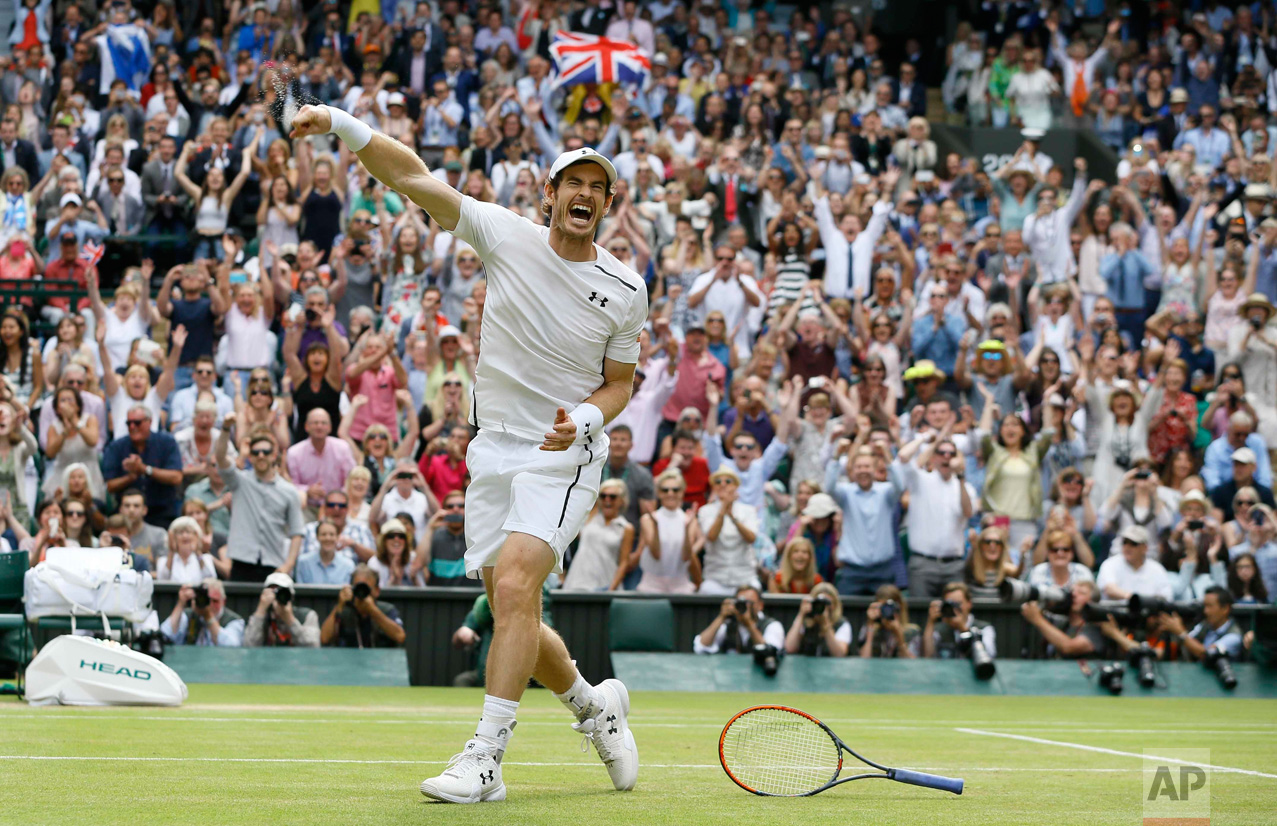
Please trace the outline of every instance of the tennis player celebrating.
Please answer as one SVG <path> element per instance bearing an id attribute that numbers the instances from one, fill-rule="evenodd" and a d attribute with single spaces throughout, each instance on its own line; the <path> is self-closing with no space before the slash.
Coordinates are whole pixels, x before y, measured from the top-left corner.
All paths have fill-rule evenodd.
<path id="1" fill-rule="evenodd" d="M 422 794 L 438 800 L 467 803 L 505 799 L 500 763 L 513 731 L 519 701 L 531 675 L 551 690 L 578 719 L 572 728 L 590 736 L 617 790 L 632 790 L 638 774 L 638 753 L 627 723 L 629 700 L 625 685 L 613 678 L 593 687 L 580 676 L 561 638 L 541 621 L 541 588 L 549 573 L 561 572 L 563 555 L 594 505 L 609 447 L 603 427 L 628 404 L 648 304 L 644 281 L 592 240 L 611 204 L 617 172 L 609 160 L 588 147 L 563 154 L 552 165 L 542 201 L 551 218 L 548 230 L 498 205 L 478 202 L 437 180 L 413 151 L 338 109 L 324 105 L 303 107 L 293 121 L 292 138 L 333 132 L 347 144 L 375 178 L 406 196 L 478 252 L 487 272 L 487 291 L 470 422 L 481 429 L 466 457 L 472 480 L 466 494 L 466 570 L 472 578 L 482 574 L 495 619 L 483 712 L 475 734 L 442 774 L 421 783 Z"/>

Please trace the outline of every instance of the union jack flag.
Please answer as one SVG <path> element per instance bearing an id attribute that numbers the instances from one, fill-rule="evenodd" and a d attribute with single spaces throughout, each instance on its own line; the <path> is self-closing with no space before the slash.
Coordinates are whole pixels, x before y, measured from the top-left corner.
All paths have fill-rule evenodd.
<path id="1" fill-rule="evenodd" d="M 104 254 L 104 246 L 93 241 L 86 241 L 79 255 L 80 259 L 86 262 L 88 267 L 94 267 L 99 263 Z"/>
<path id="2" fill-rule="evenodd" d="M 634 44 L 598 36 L 558 31 L 550 48 L 558 74 L 555 86 L 561 87 L 593 83 L 613 83 L 640 88 L 647 82 L 650 72 L 650 61 Z"/>

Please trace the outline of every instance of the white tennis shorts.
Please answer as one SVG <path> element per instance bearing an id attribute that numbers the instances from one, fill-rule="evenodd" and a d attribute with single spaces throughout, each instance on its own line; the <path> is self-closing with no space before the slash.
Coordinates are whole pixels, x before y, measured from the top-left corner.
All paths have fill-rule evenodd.
<path id="1" fill-rule="evenodd" d="M 608 435 L 598 434 L 589 445 L 574 445 L 565 451 L 542 451 L 539 443 L 491 430 L 482 430 L 469 444 L 466 460 L 471 482 L 466 491 L 466 573 L 471 578 L 480 578 L 480 569 L 496 565 L 502 545 L 513 531 L 540 538 L 552 548 L 556 556 L 555 573 L 562 573 L 562 562 L 567 547 L 578 534 L 596 500 L 608 451 Z"/>

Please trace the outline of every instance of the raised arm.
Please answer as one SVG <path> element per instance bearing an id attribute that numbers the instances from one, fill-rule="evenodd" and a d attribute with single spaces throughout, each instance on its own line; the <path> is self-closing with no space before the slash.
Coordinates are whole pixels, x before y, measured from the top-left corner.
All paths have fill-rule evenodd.
<path id="1" fill-rule="evenodd" d="M 334 132 L 353 150 L 370 173 L 382 183 L 406 196 L 420 206 L 446 230 L 453 231 L 459 221 L 462 194 L 431 175 L 425 164 L 413 150 L 399 142 L 372 130 L 343 111 L 331 106 L 303 106 L 295 119 L 290 137 L 297 138 Z"/>

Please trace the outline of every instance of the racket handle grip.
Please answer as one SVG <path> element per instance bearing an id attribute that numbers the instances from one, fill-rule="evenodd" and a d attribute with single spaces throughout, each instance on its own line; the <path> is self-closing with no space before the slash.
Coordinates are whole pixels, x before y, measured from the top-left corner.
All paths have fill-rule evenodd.
<path id="1" fill-rule="evenodd" d="M 948 791 L 958 795 L 962 794 L 964 782 L 959 778 L 952 778 L 904 769 L 891 769 L 888 773 L 890 778 L 897 781 L 918 786 Z"/>

